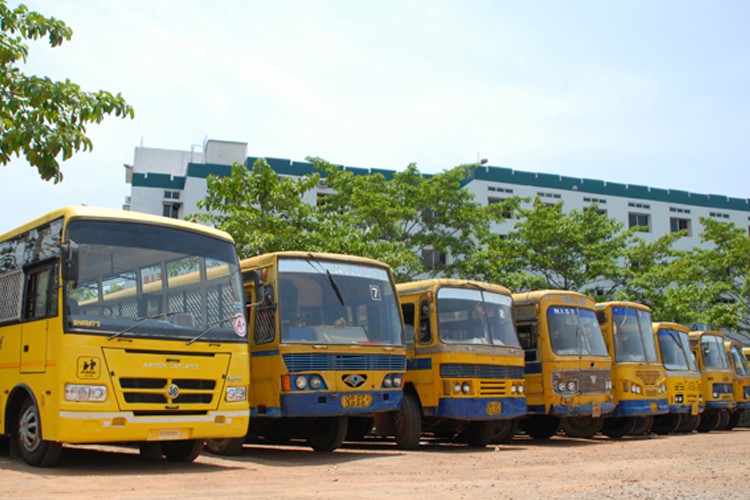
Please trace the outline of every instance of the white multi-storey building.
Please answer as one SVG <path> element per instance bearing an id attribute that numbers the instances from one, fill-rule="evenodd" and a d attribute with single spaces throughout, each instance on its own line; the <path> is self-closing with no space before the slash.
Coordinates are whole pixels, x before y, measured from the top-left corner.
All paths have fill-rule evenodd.
<path id="1" fill-rule="evenodd" d="M 640 234 L 646 241 L 651 241 L 666 233 L 687 230 L 688 235 L 677 242 L 677 248 L 687 250 L 701 245 L 699 217 L 709 217 L 750 229 L 750 200 L 710 194 L 699 194 L 683 191 L 540 173 L 519 171 L 505 167 L 480 166 L 465 186 L 481 203 L 492 203 L 514 196 L 533 199 L 538 196 L 551 203 L 562 201 L 566 210 L 579 209 L 595 204 L 610 217 L 624 223 L 626 227 L 639 226 L 646 229 Z M 251 167 L 257 157 L 247 156 L 247 143 L 215 140 L 207 140 L 202 148 L 181 151 L 136 147 L 133 165 L 126 165 L 126 180 L 131 186 L 131 194 L 126 200 L 124 208 L 132 210 L 178 218 L 198 212 L 197 202 L 206 195 L 208 175 L 229 176 L 233 162 Z M 271 167 L 281 176 L 300 176 L 316 171 L 309 162 L 284 159 L 266 158 Z M 305 201 L 314 204 L 319 194 L 331 193 L 322 180 L 316 189 L 306 194 Z M 395 171 L 342 166 L 348 170 L 363 174 L 378 172 L 390 177 Z M 499 234 L 508 233 L 515 221 L 511 218 L 493 229 Z"/>

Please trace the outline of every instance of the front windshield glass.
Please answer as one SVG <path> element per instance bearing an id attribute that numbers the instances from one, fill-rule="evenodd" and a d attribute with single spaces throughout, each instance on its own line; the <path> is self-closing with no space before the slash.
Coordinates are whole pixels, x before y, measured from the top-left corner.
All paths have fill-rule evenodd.
<path id="1" fill-rule="evenodd" d="M 583 355 L 608 356 L 607 350 L 595 311 L 573 307 L 549 307 L 547 317 L 551 346 L 554 353 L 560 356 L 579 356 Z"/>
<path id="2" fill-rule="evenodd" d="M 460 344 L 476 344 L 520 346 L 514 326 L 511 313 L 512 297 L 502 294 L 473 289 L 442 287 L 437 291 L 437 304 L 439 336 L 443 343 Z"/>
<path id="3" fill-rule="evenodd" d="M 677 370 L 686 370 L 697 371 L 697 366 L 693 355 L 689 345 L 688 334 L 681 331 L 669 328 L 660 328 L 658 332 L 659 347 L 661 352 L 662 360 L 665 369 L 672 371 Z"/>
<path id="4" fill-rule="evenodd" d="M 658 362 L 655 339 L 652 328 L 651 316 L 648 311 L 629 307 L 612 307 L 612 314 L 615 352 L 615 362 Z"/>
<path id="5" fill-rule="evenodd" d="M 278 311 L 281 328 L 281 342 L 286 343 L 403 345 L 403 328 L 394 286 L 387 269 L 378 266 L 320 259 L 311 255 L 309 259 L 281 258 L 278 264 Z"/>
<path id="6" fill-rule="evenodd" d="M 700 343 L 704 369 L 705 368 L 719 370 L 725 370 L 729 368 L 728 361 L 723 343 L 723 338 L 716 335 L 712 335 L 702 335 Z"/>
<path id="7" fill-rule="evenodd" d="M 733 344 L 730 348 L 730 355 L 731 355 L 736 375 L 746 375 L 750 374 L 750 370 L 748 366 L 747 362 L 739 346 Z"/>
<path id="8" fill-rule="evenodd" d="M 115 336 L 159 338 L 210 341 L 247 341 L 241 281 L 236 254 L 232 242 L 184 229 L 123 221 L 74 220 L 68 225 L 66 238 L 78 245 L 78 274 L 75 280 L 66 283 L 65 290 L 67 331 Z"/>

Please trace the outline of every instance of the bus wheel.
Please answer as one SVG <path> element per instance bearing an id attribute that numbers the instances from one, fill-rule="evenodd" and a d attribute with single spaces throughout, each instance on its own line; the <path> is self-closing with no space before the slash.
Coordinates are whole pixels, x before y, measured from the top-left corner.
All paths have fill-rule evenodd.
<path id="1" fill-rule="evenodd" d="M 202 451 L 204 446 L 204 440 L 179 440 L 177 441 L 165 441 L 160 443 L 161 450 L 168 461 L 175 462 L 183 462 L 185 463 L 194 461 Z"/>
<path id="2" fill-rule="evenodd" d="M 240 438 L 207 439 L 205 448 L 211 453 L 224 456 L 234 456 L 239 454 L 242 450 L 245 439 L 244 437 Z"/>
<path id="3" fill-rule="evenodd" d="M 32 466 L 43 467 L 49 467 L 54 465 L 58 460 L 61 454 L 62 448 L 61 443 L 43 440 L 40 415 L 37 407 L 31 398 L 26 398 L 21 404 L 18 415 L 17 428 L 17 442 L 21 456 L 26 463 Z"/>
<path id="4" fill-rule="evenodd" d="M 361 441 L 364 437 L 372 432 L 374 425 L 374 419 L 370 417 L 349 417 L 347 432 L 345 440 L 348 441 Z"/>
<path id="5" fill-rule="evenodd" d="M 521 425 L 524 432 L 535 440 L 545 440 L 549 439 L 559 431 L 561 425 L 559 417 L 547 415 L 535 415 L 525 419 Z"/>
<path id="6" fill-rule="evenodd" d="M 562 418 L 562 428 L 567 436 L 575 438 L 591 438 L 601 430 L 603 423 L 602 417 L 580 416 L 575 417 Z"/>
<path id="7" fill-rule="evenodd" d="M 726 430 L 731 418 L 731 414 L 725 410 L 720 412 L 719 413 L 719 420 L 714 430 Z"/>
<path id="8" fill-rule="evenodd" d="M 636 421 L 634 417 L 612 417 L 608 418 L 605 418 L 602 427 L 602 433 L 611 438 L 620 438 L 632 432 L 636 425 Z"/>
<path id="9" fill-rule="evenodd" d="M 495 434 L 490 442 L 494 444 L 506 444 L 510 443 L 520 427 L 519 419 L 514 418 L 512 419 L 501 420 L 497 422 L 495 429 Z"/>
<path id="10" fill-rule="evenodd" d="M 701 419 L 700 415 L 682 415 L 678 426 L 675 432 L 680 433 L 691 433 L 696 430 L 699 424 Z"/>
<path id="11" fill-rule="evenodd" d="M 475 448 L 482 448 L 489 444 L 496 432 L 496 425 L 494 421 L 474 421 L 469 423 L 460 434 L 458 438 L 470 447 Z"/>
<path id="12" fill-rule="evenodd" d="M 412 392 L 404 392 L 401 408 L 394 413 L 394 430 L 397 447 L 401 449 L 415 449 L 418 447 L 422 429 L 421 414 L 420 406 L 418 400 Z"/>
<path id="13" fill-rule="evenodd" d="M 700 417 L 700 421 L 696 429 L 698 432 L 705 433 L 709 432 L 715 429 L 720 420 L 720 416 L 719 412 L 715 411 L 704 411 Z"/>
<path id="14" fill-rule="evenodd" d="M 634 427 L 629 434 L 638 436 L 646 434 L 651 428 L 653 424 L 654 418 L 653 416 L 648 416 L 644 417 L 636 417 Z"/>
<path id="15" fill-rule="evenodd" d="M 347 432 L 347 417 L 343 416 L 337 417 L 322 417 L 316 418 L 313 424 L 308 430 L 307 443 L 314 451 L 321 452 L 330 452 L 340 447 L 344 440 Z"/>
<path id="16" fill-rule="evenodd" d="M 651 431 L 659 435 L 666 435 L 676 432 L 680 425 L 682 420 L 681 414 L 675 413 L 669 413 L 667 414 L 655 416 L 651 427 Z"/>
<path id="17" fill-rule="evenodd" d="M 726 430 L 731 430 L 735 428 L 739 423 L 742 415 L 742 412 L 738 411 L 734 411 L 731 415 L 729 422 L 725 427 Z"/>

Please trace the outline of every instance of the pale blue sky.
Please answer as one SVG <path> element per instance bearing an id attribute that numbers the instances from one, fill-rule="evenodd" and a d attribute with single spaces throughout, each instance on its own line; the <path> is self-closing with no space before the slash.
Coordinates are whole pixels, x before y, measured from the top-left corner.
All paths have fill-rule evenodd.
<path id="1" fill-rule="evenodd" d="M 37 173 L 20 160 L 0 169 L 0 233 L 57 207 L 74 203 L 119 208 L 131 187 L 124 182 L 124 163 L 132 163 L 135 146 L 186 149 L 209 138 L 249 142 L 248 154 L 301 160 L 310 155 L 349 165 L 397 170 L 414 161 L 423 172 L 436 172 L 483 157 L 495 166 L 745 198 L 750 198 L 750 2 L 718 0 L 407 1 L 94 0 L 30 0 L 24 3 L 34 10 L 63 19 L 75 31 L 72 40 L 55 49 L 34 42 L 26 72 L 76 82 L 84 89 L 121 92 L 137 111 L 134 121 L 111 118 L 89 128 L 95 149 L 63 163 L 64 182 L 58 186 L 40 180 Z"/>

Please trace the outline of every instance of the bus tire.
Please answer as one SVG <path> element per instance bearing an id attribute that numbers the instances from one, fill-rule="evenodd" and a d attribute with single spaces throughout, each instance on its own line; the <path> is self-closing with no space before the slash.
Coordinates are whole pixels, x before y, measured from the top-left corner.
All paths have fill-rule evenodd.
<path id="1" fill-rule="evenodd" d="M 371 433 L 375 424 L 373 417 L 348 417 L 348 426 L 345 441 L 360 441 L 367 435 Z"/>
<path id="2" fill-rule="evenodd" d="M 394 435 L 398 449 L 415 449 L 418 447 L 422 432 L 421 411 L 419 402 L 416 396 L 410 391 L 405 391 L 403 396 L 401 408 L 394 413 Z"/>
<path id="3" fill-rule="evenodd" d="M 24 399 L 19 408 L 17 423 L 17 442 L 20 455 L 27 464 L 38 467 L 50 467 L 56 464 L 60 457 L 62 451 L 62 447 L 61 443 L 46 440 L 42 439 L 42 428 L 40 414 L 37 406 L 31 398 L 28 397 Z"/>
<path id="4" fill-rule="evenodd" d="M 710 432 L 715 429 L 720 419 L 720 415 L 718 411 L 707 410 L 702 413 L 700 417 L 700 421 L 696 429 L 698 432 L 705 433 Z"/>
<path id="5" fill-rule="evenodd" d="M 638 436 L 643 435 L 649 432 L 653 424 L 654 418 L 653 416 L 643 416 L 641 417 L 635 417 L 635 424 L 632 431 L 628 434 Z"/>
<path id="6" fill-rule="evenodd" d="M 727 430 L 731 430 L 735 428 L 739 423 L 741 419 L 742 413 L 741 411 L 736 411 L 731 414 L 730 420 L 726 427 L 724 428 Z"/>
<path id="7" fill-rule="evenodd" d="M 659 435 L 667 435 L 676 432 L 682 421 L 682 416 L 678 413 L 669 413 L 667 414 L 655 416 L 651 427 L 651 431 Z"/>
<path id="8" fill-rule="evenodd" d="M 601 430 L 603 423 L 602 417 L 580 416 L 563 418 L 561 426 L 566 435 L 573 438 L 592 438 Z"/>
<path id="9" fill-rule="evenodd" d="M 496 421 L 473 421 L 468 423 L 461 432 L 458 438 L 470 447 L 475 448 L 483 448 L 492 440 L 496 433 Z"/>
<path id="10" fill-rule="evenodd" d="M 510 419 L 502 420 L 498 421 L 495 429 L 495 433 L 491 441 L 494 444 L 509 444 L 521 426 L 518 418 Z"/>
<path id="11" fill-rule="evenodd" d="M 207 439 L 205 446 L 206 450 L 215 455 L 228 456 L 235 456 L 241 453 L 245 439 L 244 437 L 240 438 Z"/>
<path id="12" fill-rule="evenodd" d="M 535 440 L 541 441 L 550 439 L 553 436 L 560 430 L 561 424 L 559 417 L 548 415 L 535 415 L 525 418 L 521 426 L 524 432 Z"/>
<path id="13" fill-rule="evenodd" d="M 342 416 L 336 417 L 322 417 L 316 418 L 312 426 L 308 430 L 307 443 L 315 452 L 329 452 L 333 451 L 341 446 L 345 439 L 347 431 L 347 417 Z"/>
<path id="14" fill-rule="evenodd" d="M 602 427 L 602 433 L 611 438 L 621 438 L 626 435 L 631 433 L 635 427 L 636 423 L 635 417 L 611 417 L 609 418 L 605 418 Z"/>
<path id="15" fill-rule="evenodd" d="M 699 424 L 701 419 L 700 415 L 682 415 L 678 426 L 675 432 L 680 433 L 691 433 L 696 430 Z"/>
<path id="16" fill-rule="evenodd" d="M 200 454 L 204 447 L 204 440 L 179 440 L 177 441 L 164 441 L 160 443 L 160 445 L 162 452 L 168 461 L 186 463 L 194 461 Z"/>
<path id="17" fill-rule="evenodd" d="M 714 430 L 727 430 L 727 426 L 728 426 L 731 419 L 730 413 L 726 410 L 719 411 L 719 420 Z"/>

